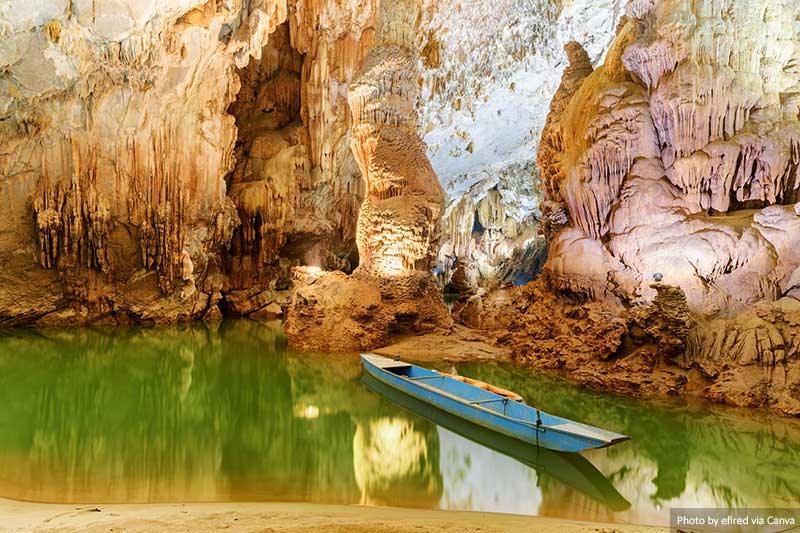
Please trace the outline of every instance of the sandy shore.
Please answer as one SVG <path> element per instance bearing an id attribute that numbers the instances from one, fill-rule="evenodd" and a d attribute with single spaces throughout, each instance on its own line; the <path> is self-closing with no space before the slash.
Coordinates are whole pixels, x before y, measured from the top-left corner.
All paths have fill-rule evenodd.
<path id="1" fill-rule="evenodd" d="M 505 347 L 495 346 L 487 342 L 487 334 L 456 324 L 451 330 L 439 331 L 423 335 L 411 335 L 401 339 L 395 339 L 392 343 L 385 347 L 372 350 L 371 352 L 389 357 L 400 356 L 401 359 L 407 359 L 419 362 L 430 361 L 439 363 L 444 362 L 473 362 L 489 360 L 501 360 L 509 358 L 509 349 Z"/>
<path id="2" fill-rule="evenodd" d="M 667 531 L 667 528 L 589 523 L 550 518 L 488 513 L 445 511 L 300 503 L 212 503 L 190 504 L 116 504 L 89 506 L 31 503 L 0 499 L 0 531 L 132 531 L 155 532 L 253 531 L 276 532 L 283 531 L 316 532 L 320 531 L 385 533 L 406 531 L 423 532 L 459 531 L 464 532 L 500 532 L 519 531 L 551 533 L 563 532 L 600 533 L 650 531 Z"/>

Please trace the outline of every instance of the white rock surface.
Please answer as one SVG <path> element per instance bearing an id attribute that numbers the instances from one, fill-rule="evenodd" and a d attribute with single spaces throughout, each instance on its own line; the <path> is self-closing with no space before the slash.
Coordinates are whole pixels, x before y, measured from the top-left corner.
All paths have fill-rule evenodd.
<path id="1" fill-rule="evenodd" d="M 518 249 L 543 249 L 543 241 L 536 238 L 541 194 L 537 186 L 536 151 L 552 97 L 558 87 L 561 71 L 567 63 L 563 45 L 575 39 L 585 46 L 593 61 L 599 61 L 614 35 L 615 27 L 624 7 L 619 0 L 556 2 L 549 0 L 501 0 L 494 2 L 461 2 L 457 0 L 429 2 L 418 43 L 423 55 L 423 90 L 420 104 L 421 124 L 432 163 L 449 199 L 445 219 L 446 241 L 440 254 L 439 267 L 445 279 L 449 279 L 455 259 L 481 266 L 482 272 L 472 273 L 476 283 L 497 278 L 505 261 Z M 472 235 L 474 215 L 492 190 L 499 192 L 503 213 L 496 229 L 489 228 L 481 235 Z M 434 59 L 426 58 L 426 50 L 435 50 Z"/>

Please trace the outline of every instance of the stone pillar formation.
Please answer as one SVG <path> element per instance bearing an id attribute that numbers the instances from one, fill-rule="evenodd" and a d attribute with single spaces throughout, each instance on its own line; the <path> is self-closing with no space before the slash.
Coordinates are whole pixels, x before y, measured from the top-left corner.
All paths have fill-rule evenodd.
<path id="1" fill-rule="evenodd" d="M 417 59 L 413 41 L 418 8 L 415 0 L 394 0 L 380 3 L 375 40 L 363 67 L 349 88 L 348 99 L 352 114 L 351 148 L 365 180 L 366 194 L 358 217 L 357 238 L 360 264 L 350 278 L 339 272 L 312 275 L 298 281 L 285 327 L 290 343 L 295 347 L 333 350 L 364 350 L 387 344 L 391 334 L 419 333 L 452 323 L 432 274 L 437 253 L 444 199 L 443 191 L 426 155 L 426 147 L 418 135 L 418 118 L 415 108 L 418 91 Z"/>
<path id="2" fill-rule="evenodd" d="M 357 241 L 360 258 L 359 270 L 380 277 L 405 275 L 418 271 L 428 271 L 433 268 L 441 226 L 444 197 L 443 191 L 427 157 L 425 145 L 418 136 L 418 120 L 415 104 L 418 97 L 418 76 L 412 35 L 417 8 L 414 0 L 383 2 L 379 15 L 376 44 L 368 55 L 363 69 L 350 88 L 348 99 L 352 113 L 351 148 L 366 182 L 366 195 L 360 211 L 357 229 Z"/>

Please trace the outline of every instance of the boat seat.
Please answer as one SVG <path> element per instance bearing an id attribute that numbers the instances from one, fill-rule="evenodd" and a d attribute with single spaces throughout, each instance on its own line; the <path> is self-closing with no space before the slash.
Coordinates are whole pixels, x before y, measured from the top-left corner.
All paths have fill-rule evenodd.
<path id="1" fill-rule="evenodd" d="M 389 358 L 371 354 L 365 356 L 371 363 L 378 367 L 383 369 L 396 368 L 406 368 L 412 366 L 408 363 L 394 360 Z"/>
<path id="2" fill-rule="evenodd" d="M 569 422 L 548 426 L 549 429 L 581 435 L 586 437 L 603 441 L 609 441 L 608 435 L 603 432 L 596 431 L 592 428 L 577 425 Z"/>

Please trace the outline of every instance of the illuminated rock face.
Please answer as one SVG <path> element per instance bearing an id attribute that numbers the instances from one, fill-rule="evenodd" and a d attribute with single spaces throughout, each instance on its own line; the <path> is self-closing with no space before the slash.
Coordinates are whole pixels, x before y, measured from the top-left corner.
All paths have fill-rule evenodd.
<path id="1" fill-rule="evenodd" d="M 366 350 L 389 343 L 389 335 L 428 332 L 438 327 L 448 327 L 453 323 L 432 274 L 437 249 L 444 198 L 441 187 L 425 154 L 425 145 L 417 136 L 415 55 L 410 45 L 417 18 L 416 1 L 405 0 L 381 4 L 375 43 L 348 94 L 353 117 L 351 148 L 364 177 L 366 194 L 358 216 L 357 237 L 360 265 L 351 278 L 339 273 L 325 274 L 298 286 L 294 292 L 286 326 L 289 342 L 296 347 L 335 350 Z"/>
<path id="2" fill-rule="evenodd" d="M 332 1 L 290 2 L 287 22 L 275 31 L 260 60 L 253 60 L 238 73 L 242 80 L 242 88 L 229 111 L 237 118 L 238 138 L 235 153 L 237 165 L 229 180 L 230 194 L 238 209 L 242 224 L 233 237 L 226 272 L 233 293 L 256 286 L 285 286 L 291 266 L 299 264 L 350 271 L 358 264 L 355 242 L 356 220 L 364 192 L 363 179 L 350 149 L 350 112 L 347 100 L 347 88 L 360 68 L 373 40 L 375 12 L 373 0 L 343 5 Z"/>
<path id="3" fill-rule="evenodd" d="M 49 0 L 35 4 L 17 1 L 0 7 L 0 263 L 0 322 L 9 323 L 166 322 L 191 318 L 219 318 L 220 310 L 246 316 L 285 308 L 291 268 L 301 264 L 351 272 L 359 263 L 355 231 L 368 180 L 373 188 L 361 216 L 364 272 L 416 273 L 435 265 L 443 283 L 460 266 L 465 288 L 528 278 L 543 255 L 542 239 L 537 236 L 537 192 L 531 181 L 535 145 L 561 59 L 560 42 L 594 28 L 587 41 L 593 58 L 599 56 L 617 16 L 614 0 L 576 0 L 563 8 L 552 0 L 483 2 L 460 6 L 454 1 L 421 1 L 417 17 L 394 25 L 375 49 L 371 66 L 361 69 L 376 39 L 376 0 L 343 3 L 336 0 L 224 0 L 79 1 Z M 360 81 L 351 88 L 364 102 L 356 132 L 347 95 L 357 74 Z M 393 82 L 404 94 L 397 102 L 376 76 L 396 67 Z M 395 106 L 404 120 L 396 125 L 372 111 Z M 447 191 L 446 208 L 441 206 L 436 174 Z M 359 162 L 350 147 L 357 143 Z"/>
<path id="4" fill-rule="evenodd" d="M 235 314 L 257 313 L 283 304 L 286 297 L 273 291 L 287 288 L 289 267 L 299 263 L 350 270 L 356 266 L 355 223 L 363 192 L 362 177 L 350 150 L 347 89 L 373 42 L 374 1 L 349 3 L 272 0 L 208 2 L 189 0 L 67 2 L 55 0 L 35 4 L 16 2 L 0 7 L 0 260 L 0 322 L 45 324 L 142 321 L 166 322 L 189 318 L 220 318 L 220 307 Z"/>
<path id="5" fill-rule="evenodd" d="M 285 0 L 202 2 L 188 0 L 72 2 L 54 0 L 36 3 L 10 2 L 0 8 L 0 205 L 0 254 L 4 266 L 0 275 L 0 322 L 78 323 L 108 318 L 168 321 L 194 316 L 217 315 L 223 281 L 219 273 L 219 254 L 239 222 L 222 178 L 233 168 L 234 118 L 225 111 L 240 89 L 235 70 L 259 55 L 270 34 L 288 16 Z"/>
<path id="6" fill-rule="evenodd" d="M 538 157 L 550 215 L 564 219 L 551 238 L 551 255 L 546 268 L 557 286 L 598 298 L 614 296 L 630 302 L 654 296 L 648 286 L 656 272 L 663 274 L 665 282 L 682 286 L 692 310 L 708 313 L 734 313 L 757 301 L 774 300 L 793 291 L 796 285 L 798 219 L 794 205 L 800 198 L 800 120 L 796 101 L 800 84 L 800 39 L 794 26 L 797 2 L 703 1 L 690 3 L 667 1 L 629 2 L 626 18 L 602 67 L 592 71 L 585 53 L 571 44 L 570 63 L 553 105 Z"/>
<path id="7" fill-rule="evenodd" d="M 637 0 L 630 3 L 603 65 L 593 70 L 585 52 L 575 43 L 566 47 L 571 61 L 552 104 L 538 154 L 544 196 L 543 215 L 550 253 L 544 270 L 551 288 L 559 293 L 608 303 L 618 308 L 649 302 L 657 295 L 651 284 L 655 277 L 684 291 L 688 308 L 700 320 L 686 340 L 685 356 L 676 361 L 685 368 L 698 368 L 711 385 L 703 393 L 718 400 L 744 405 L 770 405 L 789 413 L 799 413 L 800 353 L 795 336 L 800 319 L 800 254 L 800 218 L 797 203 L 800 198 L 800 33 L 796 19 L 800 4 L 795 0 L 764 2 L 744 0 L 707 1 Z"/>
<path id="8" fill-rule="evenodd" d="M 415 106 L 418 95 L 416 60 L 412 42 L 417 10 L 414 1 L 395 1 L 382 8 L 382 15 L 375 45 L 368 55 L 363 69 L 351 86 L 348 97 L 353 118 L 351 146 L 366 183 L 366 196 L 359 212 L 357 238 L 360 259 L 359 270 L 380 277 L 398 276 L 417 271 L 430 271 L 433 267 L 438 246 L 444 198 L 442 189 L 426 155 L 426 147 L 417 134 L 418 122 Z"/>

